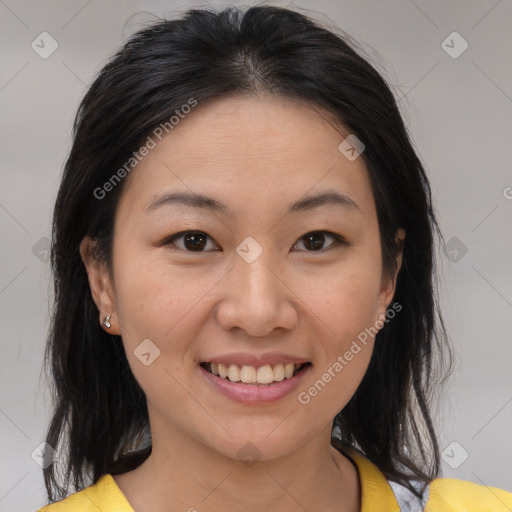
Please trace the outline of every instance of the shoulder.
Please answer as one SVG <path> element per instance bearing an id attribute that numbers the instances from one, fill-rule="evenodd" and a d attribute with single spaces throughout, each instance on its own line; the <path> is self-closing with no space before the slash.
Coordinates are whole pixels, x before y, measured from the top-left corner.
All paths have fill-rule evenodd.
<path id="1" fill-rule="evenodd" d="M 422 498 L 418 498 L 407 488 L 395 482 L 387 480 L 381 470 L 375 465 L 362 453 L 352 448 L 345 448 L 345 452 L 356 464 L 359 473 L 361 485 L 362 512 L 374 512 L 378 510 L 385 510 L 389 512 L 407 511 L 440 512 L 512 512 L 512 493 L 498 488 L 478 484 L 464 480 L 449 478 L 437 478 L 431 481 L 424 491 Z M 412 481 L 413 486 L 419 490 L 423 487 L 420 482 Z"/>
<path id="2" fill-rule="evenodd" d="M 98 512 L 99 509 L 103 512 L 134 512 L 132 508 L 118 487 L 110 474 L 105 474 L 96 483 L 59 501 L 46 505 L 36 511 L 39 512 L 75 512 L 78 510 L 81 512 Z"/>
<path id="3" fill-rule="evenodd" d="M 457 510 L 463 510 L 467 512 L 509 512 L 512 508 L 512 493 L 506 491 L 498 488 L 486 486 L 463 480 L 448 478 L 437 478 L 431 482 L 429 490 L 429 496 L 425 512 L 439 512 Z"/>

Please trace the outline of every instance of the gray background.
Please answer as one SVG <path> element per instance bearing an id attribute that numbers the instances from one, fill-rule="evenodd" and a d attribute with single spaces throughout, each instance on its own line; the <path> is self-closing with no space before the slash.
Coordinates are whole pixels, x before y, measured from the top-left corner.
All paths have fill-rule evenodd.
<path id="1" fill-rule="evenodd" d="M 512 346 L 511 342 L 512 276 L 511 212 L 512 208 L 511 141 L 512 79 L 510 65 L 512 6 L 510 1 L 483 0 L 479 1 L 306 1 L 271 3 L 303 7 L 305 13 L 346 31 L 362 44 L 394 90 L 416 146 L 430 176 L 439 216 L 450 254 L 442 254 L 442 295 L 447 325 L 460 359 L 447 391 L 444 418 L 440 423 L 441 446 L 445 450 L 444 475 L 512 490 Z M 49 392 L 40 372 L 52 294 L 47 249 L 52 209 L 62 168 L 70 146 L 71 124 L 79 102 L 97 72 L 128 37 L 155 14 L 169 18 L 190 7 L 200 7 L 206 3 L 150 1 L 102 2 L 95 0 L 52 1 L 0 0 L 1 65 L 0 69 L 1 149 L 0 225 L 2 231 L 0 285 L 1 354 L 0 363 L 0 512 L 32 510 L 46 503 L 41 469 L 31 456 L 43 439 L 49 415 Z M 44 60 L 30 46 L 44 30 L 58 42 L 58 50 Z M 455 59 L 444 50 L 441 43 L 455 30 L 470 44 L 466 51 Z M 460 38 L 446 41 L 452 54 L 462 48 Z M 229 3 L 209 2 L 215 8 Z"/>

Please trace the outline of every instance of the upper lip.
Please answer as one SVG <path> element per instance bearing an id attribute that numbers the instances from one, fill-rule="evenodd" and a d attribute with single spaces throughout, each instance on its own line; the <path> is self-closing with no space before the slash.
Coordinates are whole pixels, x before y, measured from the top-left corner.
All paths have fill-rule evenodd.
<path id="1" fill-rule="evenodd" d="M 308 359 L 283 353 L 273 352 L 262 354 L 258 356 L 253 354 L 238 352 L 240 353 L 233 353 L 216 356 L 206 359 L 202 362 L 244 365 L 257 367 L 267 365 L 275 365 L 281 363 L 286 364 L 290 363 L 301 364 L 309 362 Z"/>

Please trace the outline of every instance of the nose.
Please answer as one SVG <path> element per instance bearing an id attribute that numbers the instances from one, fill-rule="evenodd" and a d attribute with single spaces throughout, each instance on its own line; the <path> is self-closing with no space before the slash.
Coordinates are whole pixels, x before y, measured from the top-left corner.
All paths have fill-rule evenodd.
<path id="1" fill-rule="evenodd" d="M 269 337 L 274 330 L 292 330 L 298 322 L 297 304 L 299 300 L 293 292 L 293 285 L 287 282 L 283 272 L 264 252 L 254 261 L 250 263 L 239 257 L 235 258 L 234 266 L 222 281 L 222 293 L 223 299 L 217 307 L 217 321 L 227 331 L 244 330 L 249 336 L 258 337 Z"/>

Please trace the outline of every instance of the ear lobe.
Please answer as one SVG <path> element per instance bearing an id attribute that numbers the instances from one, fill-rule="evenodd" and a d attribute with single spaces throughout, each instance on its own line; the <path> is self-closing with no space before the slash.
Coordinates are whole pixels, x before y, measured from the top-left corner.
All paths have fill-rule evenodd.
<path id="1" fill-rule="evenodd" d="M 101 324 L 103 320 L 108 314 L 112 314 L 116 309 L 115 300 L 111 280 L 105 263 L 98 260 L 94 253 L 95 242 L 90 236 L 86 236 L 82 240 L 79 247 L 81 258 L 86 270 L 92 297 L 98 309 L 99 317 L 99 323 Z M 119 334 L 113 318 L 111 320 L 111 327 L 107 330 L 111 334 Z"/>

